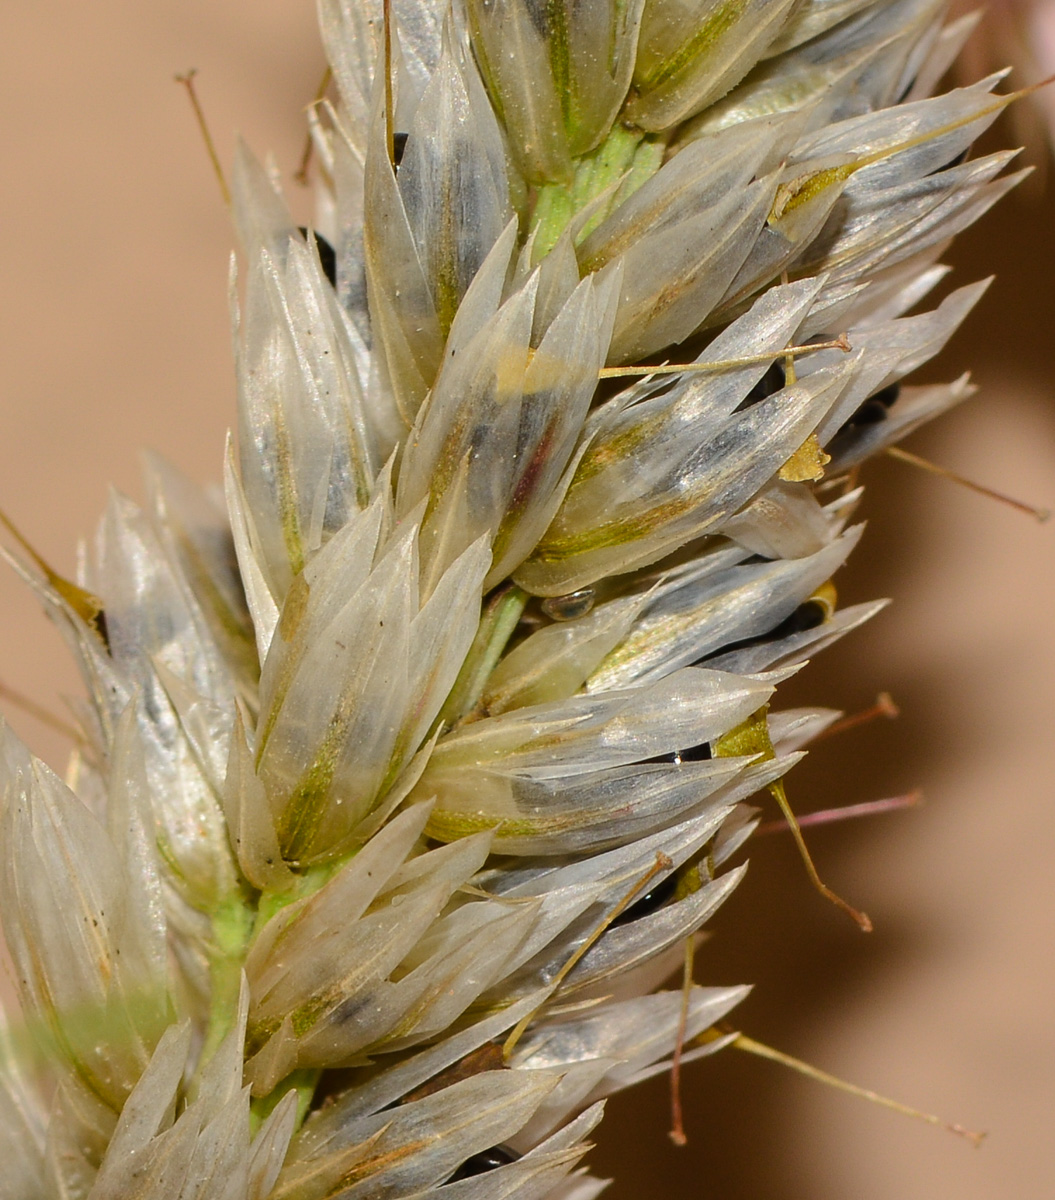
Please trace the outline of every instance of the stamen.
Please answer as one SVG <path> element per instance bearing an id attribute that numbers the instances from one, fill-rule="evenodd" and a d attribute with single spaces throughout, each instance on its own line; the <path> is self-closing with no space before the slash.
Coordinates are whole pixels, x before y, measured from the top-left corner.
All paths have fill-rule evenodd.
<path id="1" fill-rule="evenodd" d="M 1016 509 L 1035 518 L 1039 523 L 1045 523 L 1051 516 L 1051 510 L 1021 501 L 969 479 L 945 467 L 941 466 L 897 446 L 888 446 L 884 452 L 889 456 L 956 483 L 970 490 Z"/>
<path id="2" fill-rule="evenodd" d="M 303 150 L 298 168 L 293 175 L 293 180 L 303 187 L 309 184 L 308 172 L 312 158 L 314 146 L 314 142 L 310 129 L 306 136 Z M 333 77 L 332 68 L 328 65 L 323 74 L 313 100 L 308 108 L 313 109 L 322 103 Z"/>
<path id="3" fill-rule="evenodd" d="M 679 1021 L 674 1052 L 671 1065 L 671 1098 L 672 1122 L 669 1137 L 674 1144 L 680 1147 L 687 1145 L 687 1137 L 684 1130 L 681 1089 L 681 1067 L 692 988 L 695 946 L 695 937 L 691 935 L 685 940 L 685 953 Z"/>
<path id="4" fill-rule="evenodd" d="M 793 356 L 789 353 L 785 353 L 784 366 L 785 386 L 794 386 L 797 381 L 797 376 Z M 781 272 L 781 281 L 783 286 L 787 287 L 789 283 L 789 277 L 786 269 Z M 845 340 L 846 334 L 840 336 Z M 849 345 L 847 341 L 847 350 L 849 349 Z"/>
<path id="5" fill-rule="evenodd" d="M 769 785 L 769 790 L 780 808 L 795 841 L 801 858 L 813 885 L 819 892 L 854 920 L 862 931 L 868 933 L 873 931 L 873 925 L 867 914 L 856 909 L 821 881 L 811 856 L 801 832 L 800 825 L 788 802 L 782 780 Z"/>
<path id="6" fill-rule="evenodd" d="M 786 386 L 794 386 L 797 382 L 797 374 L 795 369 L 794 356 L 790 353 L 785 351 L 784 364 L 785 382 Z M 850 346 L 847 342 L 847 350 Z"/>
<path id="7" fill-rule="evenodd" d="M 193 82 L 197 72 L 195 67 L 182 74 L 175 76 L 175 81 L 186 88 L 202 137 L 221 191 L 224 204 L 230 209 L 232 202 L 231 194 L 226 181 L 221 163 Z"/>
<path id="8" fill-rule="evenodd" d="M 838 1090 L 854 1095 L 891 1110 L 938 1127 L 964 1138 L 978 1148 L 986 1136 L 985 1132 L 971 1130 L 957 1123 L 948 1122 L 933 1114 L 922 1111 L 889 1098 L 873 1091 L 848 1082 L 740 1033 L 732 1043 L 735 1048 L 781 1064 L 809 1078 Z M 708 1041 L 720 1035 L 717 1031 L 713 1031 Z"/>
<path id="9" fill-rule="evenodd" d="M 764 705 L 741 724 L 721 737 L 715 744 L 715 756 L 720 758 L 749 755 L 756 756 L 762 761 L 773 760 L 775 753 L 769 733 L 767 714 L 768 705 Z M 855 909 L 824 884 L 820 879 L 786 795 L 782 779 L 778 779 L 768 785 L 768 790 L 780 808 L 795 840 L 800 855 L 813 885 L 826 898 L 849 915 L 864 932 L 871 932 L 873 927 L 867 915 Z"/>
<path id="10" fill-rule="evenodd" d="M 87 742 L 80 730 L 50 712 L 29 697 L 0 681 L 0 697 L 71 740 L 77 745 L 86 746 Z"/>
<path id="11" fill-rule="evenodd" d="M 847 352 L 853 350 L 845 333 L 833 340 L 803 345 L 789 346 L 780 351 L 722 360 L 684 364 L 666 364 L 600 368 L 599 379 L 674 374 L 693 372 L 715 372 L 760 363 L 771 363 L 784 356 L 788 361 L 794 356 L 822 350 L 837 349 Z"/>
<path id="12" fill-rule="evenodd" d="M 894 719 L 900 716 L 900 710 L 887 692 L 882 692 L 877 696 L 875 704 L 857 713 L 844 717 L 819 733 L 811 740 L 811 745 L 823 740 L 868 723 L 880 717 Z"/>
<path id="13" fill-rule="evenodd" d="M 919 806 L 923 803 L 923 792 L 917 789 L 903 795 L 816 811 L 798 817 L 798 823 L 800 828 L 838 822 L 844 820 L 881 814 Z M 762 823 L 755 832 L 755 836 L 786 832 L 789 826 L 784 820 Z"/>
<path id="14" fill-rule="evenodd" d="M 637 896 L 658 874 L 672 869 L 673 863 L 669 856 L 661 852 L 656 855 L 655 862 L 631 887 L 611 912 L 604 917 L 586 939 L 571 955 L 557 973 L 550 987 L 549 996 L 516 1025 L 504 1043 L 502 1048 L 504 1060 L 508 1060 L 520 1039 L 550 998 L 555 995 L 570 972 L 618 917 L 634 900 Z"/>

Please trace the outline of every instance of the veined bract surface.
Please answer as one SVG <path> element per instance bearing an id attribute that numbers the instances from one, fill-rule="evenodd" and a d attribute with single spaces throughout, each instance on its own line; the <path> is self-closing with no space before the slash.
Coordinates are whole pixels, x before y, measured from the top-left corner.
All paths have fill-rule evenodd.
<path id="1" fill-rule="evenodd" d="M 323 5 L 323 31 L 340 93 L 315 123 L 321 175 L 317 231 L 334 250 L 334 281 L 249 152 L 235 164 L 235 209 L 240 241 L 240 432 L 227 475 L 227 514 L 158 463 L 146 511 L 115 499 L 78 592 L 33 577 L 82 659 L 95 704 L 84 720 L 91 747 L 68 789 L 9 738 L 5 748 L 3 919 L 40 1055 L 12 1058 L 1 1100 L 15 1195 L 419 1196 L 464 1173 L 447 1196 L 592 1195 L 597 1185 L 571 1171 L 605 1094 L 661 1067 L 676 1042 L 681 996 L 654 991 L 742 872 L 722 869 L 751 829 L 743 800 L 778 777 L 830 713 L 773 713 L 764 742 L 727 754 L 785 674 L 874 609 L 833 610 L 826 583 L 859 537 L 842 480 L 858 461 L 968 393 L 968 385 L 891 390 L 948 338 L 981 291 L 968 286 L 919 316 L 946 240 L 1013 184 L 1002 156 L 956 162 L 998 109 L 992 81 L 927 100 L 966 30 L 931 4 L 395 4 L 387 33 L 381 8 Z M 697 1041 L 738 1001 L 742 989 L 694 989 L 684 1034 L 698 1056 L 721 1041 Z M 422 1085 L 532 1017 L 512 1053 L 425 1096 Z M 675 885 L 607 930 L 564 978 L 559 972 L 655 867 Z M 598 387 L 601 368 L 664 361 L 725 365 Z M 785 358 L 784 348 L 847 331 L 850 347 Z"/>

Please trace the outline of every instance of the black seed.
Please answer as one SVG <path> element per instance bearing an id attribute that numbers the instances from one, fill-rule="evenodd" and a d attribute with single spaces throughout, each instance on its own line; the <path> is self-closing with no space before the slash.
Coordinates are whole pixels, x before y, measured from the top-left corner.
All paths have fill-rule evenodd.
<path id="1" fill-rule="evenodd" d="M 709 761 L 712 757 L 710 744 L 705 742 L 679 752 L 679 756 L 682 762 L 692 762 Z"/>
<path id="2" fill-rule="evenodd" d="M 779 360 L 773 362 L 759 381 L 753 387 L 735 411 L 741 411 L 781 391 L 787 384 L 784 362 Z M 834 340 L 829 334 L 821 333 L 812 336 L 806 340 L 805 345 L 829 342 Z"/>
<path id="3" fill-rule="evenodd" d="M 448 1182 L 454 1182 L 476 1176 L 487 1172 L 493 1169 L 515 1162 L 520 1156 L 505 1146 L 498 1145 L 473 1155 L 463 1163 L 450 1178 Z"/>
<path id="4" fill-rule="evenodd" d="M 767 369 L 765 373 L 761 378 L 751 389 L 736 411 L 741 411 L 775 394 L 784 388 L 786 380 L 783 364 L 774 361 Z"/>
<path id="5" fill-rule="evenodd" d="M 358 996 L 350 996 L 341 1002 L 330 1014 L 329 1018 L 331 1025 L 337 1028 L 356 1021 L 370 1001 L 368 997 Z"/>
<path id="6" fill-rule="evenodd" d="M 617 927 L 649 915 L 657 911 L 673 898 L 677 889 L 676 872 L 671 872 L 668 876 L 635 901 L 611 922 L 611 927 Z"/>
<path id="7" fill-rule="evenodd" d="M 323 272 L 330 284 L 336 288 L 336 254 L 332 245 L 319 233 L 312 231 Z M 307 238 L 309 230 L 301 225 L 299 231 L 303 237 Z"/>
<path id="8" fill-rule="evenodd" d="M 674 751 L 642 760 L 645 763 L 654 763 L 679 765 L 686 762 L 709 761 L 712 757 L 710 745 L 706 742 L 682 750 Z"/>
<path id="9" fill-rule="evenodd" d="M 808 600 L 801 604 L 782 622 L 773 629 L 767 637 L 773 640 L 778 640 L 784 637 L 816 628 L 822 624 L 827 616 L 827 607 L 819 601 Z"/>
<path id="10" fill-rule="evenodd" d="M 406 132 L 395 132 L 393 135 L 393 163 L 395 167 L 399 167 L 403 158 L 409 134 Z"/>
<path id="11" fill-rule="evenodd" d="M 823 623 L 827 616 L 827 608 L 820 601 L 807 600 L 796 608 L 788 617 L 764 634 L 730 643 L 722 647 L 717 653 L 724 654 L 776 641 L 796 633 L 804 632 L 817 627 Z M 682 759 L 686 758 L 683 752 Z"/>
<path id="12" fill-rule="evenodd" d="M 868 399 L 861 406 L 849 419 L 843 427 L 850 426 L 855 427 L 880 423 L 887 418 L 887 409 L 883 404 L 873 399 Z"/>
<path id="13" fill-rule="evenodd" d="M 888 409 L 894 405 L 900 396 L 901 387 L 900 382 L 893 382 L 872 395 L 869 399 L 878 402 Z"/>
<path id="14" fill-rule="evenodd" d="M 888 410 L 895 404 L 900 395 L 900 383 L 896 382 L 883 388 L 868 398 L 840 428 L 839 432 L 849 429 L 879 423 L 886 419 Z"/>

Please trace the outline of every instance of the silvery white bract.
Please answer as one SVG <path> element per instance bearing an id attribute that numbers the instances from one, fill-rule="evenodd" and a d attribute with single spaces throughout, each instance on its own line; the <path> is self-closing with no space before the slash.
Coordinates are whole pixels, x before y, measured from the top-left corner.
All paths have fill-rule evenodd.
<path id="1" fill-rule="evenodd" d="M 747 798 L 779 781 L 835 714 L 825 709 L 766 713 L 780 682 L 882 605 L 838 609 L 831 578 L 860 539 L 854 470 L 861 461 L 971 393 L 968 380 L 901 388 L 901 379 L 940 350 L 986 288 L 972 283 L 927 306 L 948 240 L 1016 184 L 1005 153 L 970 159 L 969 146 L 1002 109 L 997 76 L 935 98 L 933 90 L 973 26 L 934 0 L 398 0 L 376 0 L 319 0 L 334 88 L 310 119 L 318 181 L 316 227 L 306 234 L 290 219 L 275 172 L 238 147 L 231 191 L 239 251 L 231 275 L 240 407 L 221 489 L 202 491 L 152 459 L 145 507 L 114 497 L 77 583 L 19 564 L 78 655 L 90 698 L 77 712 L 85 737 L 64 782 L 2 730 L 2 922 L 21 1002 L 0 1041 L 0 1199 L 485 1200 L 591 1200 L 604 1186 L 578 1166 L 609 1093 L 727 1044 L 717 1025 L 746 993 L 740 986 L 659 990 L 746 868 L 725 869 L 755 825 Z"/>

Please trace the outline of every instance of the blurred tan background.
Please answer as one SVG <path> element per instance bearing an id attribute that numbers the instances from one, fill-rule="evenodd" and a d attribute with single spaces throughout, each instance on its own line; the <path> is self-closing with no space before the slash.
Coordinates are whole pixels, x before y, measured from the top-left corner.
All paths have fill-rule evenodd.
<path id="1" fill-rule="evenodd" d="M 792 777 L 789 792 L 802 811 L 924 788 L 927 807 L 811 835 L 823 876 L 876 920 L 869 939 L 811 892 L 786 838 L 757 844 L 747 881 L 722 913 L 697 963 L 700 981 L 758 984 L 738 1017 L 747 1032 L 837 1073 L 991 1133 L 983 1150 L 732 1052 L 691 1069 L 686 1091 L 688 1150 L 667 1143 L 668 1090 L 661 1080 L 613 1104 L 594 1165 L 618 1176 L 612 1199 L 702 1196 L 733 1200 L 1041 1200 L 1055 1194 L 1055 734 L 1050 711 L 1055 660 L 1055 530 L 888 460 L 868 469 L 867 538 L 839 585 L 846 601 L 891 595 L 896 605 L 807 670 L 782 697 L 857 710 L 888 689 L 904 715 L 823 744 Z M 6 1 L 0 8 L 0 136 L 2 140 L 0 271 L 0 502 L 56 567 L 72 572 L 76 538 L 90 534 L 110 483 L 138 497 L 138 449 L 151 445 L 199 480 L 216 480 L 234 403 L 225 296 L 230 230 L 175 72 L 197 66 L 200 94 L 226 160 L 236 127 L 290 173 L 301 150 L 302 114 L 322 71 L 311 0 Z M 958 282 L 997 271 L 999 280 L 932 377 L 973 366 L 982 396 L 909 444 L 918 451 L 1038 503 L 1055 503 L 1055 201 L 1050 194 L 1026 203 L 1014 198 L 955 248 Z M 78 686 L 60 643 L 15 579 L 0 572 L 0 680 L 54 708 Z M 39 754 L 60 767 L 67 750 L 60 738 L 7 704 L 0 705 Z"/>

